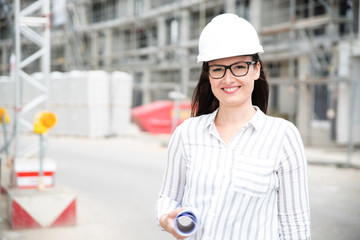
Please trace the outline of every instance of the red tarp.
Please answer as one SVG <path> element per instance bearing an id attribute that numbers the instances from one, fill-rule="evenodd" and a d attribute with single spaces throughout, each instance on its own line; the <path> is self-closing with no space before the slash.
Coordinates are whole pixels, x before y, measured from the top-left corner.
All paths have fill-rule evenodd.
<path id="1" fill-rule="evenodd" d="M 174 101 L 156 101 L 151 103 L 143 105 L 133 108 L 131 112 L 132 120 L 142 131 L 146 131 L 155 134 L 168 133 L 169 135 L 172 131 L 172 125 L 174 109 Z M 177 126 L 190 116 L 191 102 L 181 102 L 179 105 L 179 112 L 178 121 L 175 126 Z"/>

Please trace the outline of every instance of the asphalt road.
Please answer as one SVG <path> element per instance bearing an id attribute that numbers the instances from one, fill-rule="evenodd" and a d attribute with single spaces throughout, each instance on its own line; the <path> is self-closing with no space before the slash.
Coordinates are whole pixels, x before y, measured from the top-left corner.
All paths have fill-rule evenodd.
<path id="1" fill-rule="evenodd" d="M 166 146 L 167 138 L 158 137 L 154 138 L 145 134 L 138 137 L 96 139 L 61 137 L 51 137 L 46 155 L 57 160 L 58 169 L 56 175 L 56 183 L 70 188 L 76 192 L 78 202 L 77 225 L 73 227 L 60 227 L 44 229 L 19 230 L 15 231 L 8 228 L 4 222 L 0 225 L 0 240 L 66 240 L 70 239 L 79 240 L 114 240 L 118 239 L 133 240 L 154 239 L 159 240 L 172 239 L 167 233 L 160 231 L 155 221 L 155 203 L 161 183 L 166 157 Z M 308 169 L 312 228 L 312 239 L 319 240 L 360 240 L 360 170 L 343 168 L 336 168 L 332 166 L 309 165 Z"/>

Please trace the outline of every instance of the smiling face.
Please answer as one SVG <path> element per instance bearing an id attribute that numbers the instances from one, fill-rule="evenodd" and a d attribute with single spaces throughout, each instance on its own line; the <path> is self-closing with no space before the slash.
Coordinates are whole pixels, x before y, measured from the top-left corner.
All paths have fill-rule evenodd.
<path id="1" fill-rule="evenodd" d="M 238 77 L 234 76 L 228 68 L 223 78 L 215 79 L 209 76 L 210 83 L 212 91 L 215 96 L 219 101 L 220 107 L 233 107 L 248 106 L 252 106 L 251 96 L 254 86 L 254 81 L 258 79 L 260 75 L 260 63 L 258 62 L 249 66 L 249 72 L 244 76 Z M 238 56 L 220 59 L 209 62 L 209 66 L 219 65 L 223 65 L 228 66 L 237 62 L 242 61 L 250 62 L 253 61 L 252 56 Z"/>

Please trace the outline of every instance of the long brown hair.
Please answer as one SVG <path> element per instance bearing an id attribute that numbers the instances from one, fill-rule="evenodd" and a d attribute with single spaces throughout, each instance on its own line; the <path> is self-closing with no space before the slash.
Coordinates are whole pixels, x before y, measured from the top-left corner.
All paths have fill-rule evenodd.
<path id="1" fill-rule="evenodd" d="M 211 89 L 208 72 L 208 62 L 203 62 L 202 69 L 199 81 L 194 91 L 192 99 L 191 108 L 191 116 L 199 116 L 205 114 L 211 113 L 216 110 L 219 106 L 219 101 L 214 95 Z M 267 113 L 268 102 L 269 92 L 269 85 L 267 81 L 263 66 L 258 54 L 253 54 L 255 55 L 251 55 L 253 61 L 258 61 L 261 66 L 260 71 L 260 75 L 259 79 L 254 82 L 254 88 L 252 94 L 252 104 L 258 106 L 262 112 Z"/>

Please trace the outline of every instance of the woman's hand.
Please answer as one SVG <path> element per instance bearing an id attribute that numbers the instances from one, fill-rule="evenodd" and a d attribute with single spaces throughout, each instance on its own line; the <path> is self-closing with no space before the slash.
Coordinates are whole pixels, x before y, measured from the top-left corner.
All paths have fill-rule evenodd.
<path id="1" fill-rule="evenodd" d="M 175 219 L 177 215 L 185 209 L 184 207 L 170 211 L 168 214 L 164 214 L 160 219 L 160 224 L 165 230 L 171 234 L 177 239 L 184 239 L 185 237 L 178 235 L 175 230 L 174 225 Z"/>

